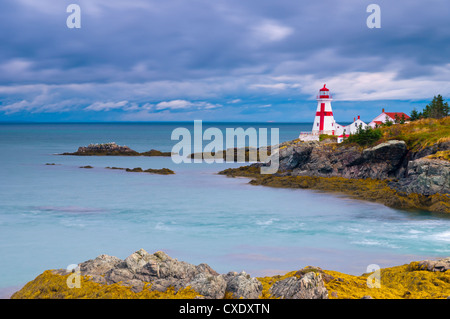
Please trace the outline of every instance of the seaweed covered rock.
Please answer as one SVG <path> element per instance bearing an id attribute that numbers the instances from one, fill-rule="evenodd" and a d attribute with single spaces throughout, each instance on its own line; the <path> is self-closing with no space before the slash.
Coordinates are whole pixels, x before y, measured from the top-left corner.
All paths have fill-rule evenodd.
<path id="1" fill-rule="evenodd" d="M 257 279 L 244 272 L 230 272 L 224 275 L 218 273 L 205 263 L 195 265 L 172 258 L 162 251 L 151 254 L 141 248 L 123 260 L 119 258 L 103 254 L 94 259 L 78 264 L 79 273 L 84 281 L 80 289 L 68 289 L 61 277 L 71 275 L 71 272 L 64 270 L 56 270 L 44 273 L 28 284 L 20 291 L 13 298 L 23 298 L 28 295 L 34 298 L 60 298 L 73 296 L 73 294 L 82 296 L 89 295 L 100 296 L 100 291 L 111 291 L 116 290 L 130 298 L 130 292 L 142 296 L 152 296 L 160 294 L 164 296 L 174 296 L 181 295 L 190 297 L 212 299 L 235 298 L 255 299 L 262 297 L 263 284 Z M 282 286 L 275 287 L 273 292 L 283 298 L 309 298 L 313 292 L 316 296 L 323 287 L 320 283 L 321 277 L 308 278 L 312 275 L 304 277 L 294 292 L 290 290 L 283 291 Z"/>
<path id="2" fill-rule="evenodd" d="M 72 153 L 64 153 L 60 155 L 63 155 L 91 156 L 108 155 L 135 156 L 140 155 L 138 152 L 131 149 L 127 146 L 122 146 L 118 145 L 114 142 L 109 143 L 95 144 L 90 144 L 87 146 L 83 146 L 79 147 L 77 151 Z"/>
<path id="3" fill-rule="evenodd" d="M 124 170 L 127 172 L 131 172 L 146 173 L 164 175 L 169 175 L 174 174 L 176 173 L 172 170 L 167 168 L 157 169 L 152 169 L 150 168 L 145 170 L 140 167 L 132 168 L 110 167 L 106 167 L 106 169 L 119 170 Z"/>
<path id="4" fill-rule="evenodd" d="M 169 157 L 173 154 L 170 152 L 163 152 L 158 150 L 152 149 L 150 151 L 139 153 L 143 156 L 158 156 Z"/>
<path id="5" fill-rule="evenodd" d="M 427 260 L 386 268 L 380 269 L 381 287 L 377 289 L 370 288 L 367 284 L 370 274 L 356 276 L 310 266 L 281 275 L 253 278 L 245 272 L 235 273 L 219 274 L 206 264 L 193 265 L 173 258 L 160 251 L 152 254 L 140 249 L 123 260 L 109 255 L 103 255 L 79 264 L 77 273 L 64 270 L 47 270 L 28 283 L 19 291 L 12 295 L 11 299 L 28 299 L 51 298 L 55 299 L 72 298 L 105 298 L 126 299 L 143 298 L 154 299 L 243 298 L 247 299 L 266 298 L 294 299 L 298 298 L 315 299 L 337 298 L 342 299 L 359 299 L 369 295 L 375 299 L 438 299 L 447 299 L 450 295 L 450 257 L 434 260 Z M 68 281 L 79 272 L 81 278 L 79 288 L 68 287 Z"/>
<path id="6" fill-rule="evenodd" d="M 160 169 L 147 169 L 142 172 L 153 174 L 168 175 L 174 174 L 176 173 L 172 170 L 167 168 L 164 168 Z"/>
<path id="7" fill-rule="evenodd" d="M 91 276 L 94 281 L 110 285 L 118 283 L 128 286 L 135 292 L 139 292 L 143 290 L 147 282 L 151 284 L 149 290 L 163 292 L 172 287 L 176 291 L 190 287 L 206 298 L 218 298 L 225 295 L 226 283 L 223 277 L 206 264 L 194 265 L 170 257 L 162 251 L 150 254 L 143 249 L 140 249 L 123 260 L 110 256 L 102 255 L 93 260 L 88 261 L 80 264 L 80 268 L 82 276 Z M 100 278 L 104 278 L 103 282 Z"/>
<path id="8" fill-rule="evenodd" d="M 72 153 L 67 152 L 60 154 L 63 155 L 90 156 L 170 156 L 173 154 L 170 152 L 163 152 L 158 150 L 152 149 L 149 151 L 140 153 L 132 149 L 127 146 L 122 146 L 118 145 L 114 142 L 109 143 L 91 144 L 87 146 L 83 146 L 79 147 L 77 151 Z"/>
<path id="9" fill-rule="evenodd" d="M 448 154 L 441 150 L 446 149 L 450 143 L 449 138 L 439 138 L 436 143 L 425 146 L 430 150 L 422 154 L 438 151 L 434 155 L 411 160 L 417 157 L 420 152 L 410 149 L 409 143 L 402 140 L 388 140 L 367 148 L 352 144 L 341 144 L 326 142 L 294 140 L 282 143 L 272 149 L 272 154 L 265 163 L 258 163 L 243 167 L 227 169 L 218 173 L 232 177 L 240 176 L 253 178 L 249 183 L 253 185 L 260 185 L 276 187 L 307 188 L 328 191 L 337 191 L 361 198 L 382 203 L 387 206 L 400 209 L 418 209 L 441 213 L 450 213 L 450 163 L 447 159 Z M 274 174 L 261 174 L 261 167 L 270 165 L 272 161 L 279 160 L 279 171 Z"/>
<path id="10" fill-rule="evenodd" d="M 350 275 L 329 270 L 324 271 L 336 279 L 324 283 L 330 293 L 331 298 L 344 299 L 359 299 L 369 295 L 374 299 L 447 299 L 450 295 L 450 271 L 443 271 L 442 268 L 434 269 L 435 262 L 439 268 L 444 260 L 450 260 L 448 257 L 440 260 L 432 260 L 416 261 L 403 265 L 380 269 L 380 287 L 375 289 L 368 285 L 369 280 L 373 282 L 372 273 L 366 273 L 359 276 Z"/>

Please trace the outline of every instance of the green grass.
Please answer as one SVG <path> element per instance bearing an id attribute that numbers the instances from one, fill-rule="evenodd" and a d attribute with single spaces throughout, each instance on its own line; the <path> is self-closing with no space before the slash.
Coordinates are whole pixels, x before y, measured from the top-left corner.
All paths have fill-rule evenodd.
<path id="1" fill-rule="evenodd" d="M 450 161 L 450 150 L 447 150 L 443 151 L 439 151 L 434 154 L 427 156 L 427 158 L 434 159 L 438 159 L 443 160 Z"/>
<path id="2" fill-rule="evenodd" d="M 320 134 L 319 137 L 319 141 L 321 141 L 329 139 L 335 141 L 337 141 L 337 136 L 335 135 Z"/>
<path id="3" fill-rule="evenodd" d="M 379 142 L 382 142 L 390 140 L 404 140 L 410 150 L 418 151 L 434 144 L 450 141 L 450 116 L 440 119 L 423 119 L 404 124 L 399 124 L 381 128 L 381 131 L 383 135 Z"/>

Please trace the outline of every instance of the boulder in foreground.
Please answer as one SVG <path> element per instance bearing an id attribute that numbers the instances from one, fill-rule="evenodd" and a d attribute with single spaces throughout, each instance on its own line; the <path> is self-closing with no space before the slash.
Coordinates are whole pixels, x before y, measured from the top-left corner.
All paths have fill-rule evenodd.
<path id="1" fill-rule="evenodd" d="M 79 264 L 79 274 L 82 278 L 80 288 L 68 288 L 67 282 L 73 274 L 65 270 L 46 271 L 28 284 L 21 290 L 13 295 L 12 298 L 152 298 L 195 298 L 214 299 L 233 298 L 256 299 L 262 296 L 263 286 L 260 281 L 244 272 L 239 273 L 231 272 L 224 275 L 218 273 L 205 263 L 195 265 L 172 258 L 160 251 L 150 254 L 143 249 L 140 249 L 123 260 L 113 256 L 101 255 L 96 258 Z M 295 294 L 283 295 L 283 288 L 276 290 L 276 298 L 298 298 L 306 296 L 310 298 L 321 298 L 327 295 L 320 275 L 311 280 L 308 275 L 300 278 L 302 284 L 295 286 Z M 321 290 L 321 295 L 316 294 L 316 290 Z M 283 287 L 282 282 L 278 287 Z"/>

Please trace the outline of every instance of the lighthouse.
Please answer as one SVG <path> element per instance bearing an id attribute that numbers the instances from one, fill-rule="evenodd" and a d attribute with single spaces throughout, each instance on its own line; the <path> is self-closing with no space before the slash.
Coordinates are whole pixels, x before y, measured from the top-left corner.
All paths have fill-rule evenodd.
<path id="1" fill-rule="evenodd" d="M 323 88 L 321 88 L 317 97 L 318 104 L 317 105 L 316 113 L 312 130 L 312 135 L 318 135 L 322 134 L 333 135 L 335 134 L 335 121 L 333 115 L 331 104 L 332 98 L 330 92 L 328 88 L 326 88 L 326 84 L 324 84 Z"/>
<path id="2" fill-rule="evenodd" d="M 362 130 L 368 125 L 362 121 L 358 114 L 358 119 L 354 118 L 353 123 L 346 125 L 342 125 L 335 122 L 331 106 L 332 97 L 328 88 L 326 88 L 326 84 L 324 84 L 323 88 L 320 89 L 317 98 L 318 102 L 313 125 L 311 132 L 300 132 L 299 139 L 302 141 L 320 141 L 319 135 L 323 134 L 330 135 L 336 135 L 338 143 L 342 142 L 344 138 L 348 137 L 351 134 L 355 134 L 361 126 Z"/>

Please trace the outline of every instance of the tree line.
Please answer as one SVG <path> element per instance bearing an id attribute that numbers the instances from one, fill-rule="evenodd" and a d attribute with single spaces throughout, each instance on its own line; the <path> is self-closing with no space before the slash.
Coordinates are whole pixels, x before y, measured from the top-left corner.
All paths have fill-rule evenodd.
<path id="1" fill-rule="evenodd" d="M 410 116 L 410 121 L 413 121 L 424 118 L 432 118 L 439 119 L 450 115 L 450 109 L 447 101 L 445 103 L 443 98 L 440 94 L 436 96 L 435 95 L 431 103 L 427 104 L 424 109 L 420 112 L 415 108 L 411 111 Z"/>
<path id="2" fill-rule="evenodd" d="M 362 146 L 372 145 L 382 137 L 382 133 L 380 127 L 390 126 L 394 124 L 404 124 L 406 120 L 403 115 L 399 118 L 396 114 L 394 121 L 386 120 L 387 121 L 378 125 L 373 129 L 369 126 L 368 126 L 363 129 L 361 125 L 358 128 L 356 133 L 351 135 L 346 139 L 346 143 L 356 143 Z M 450 115 L 450 109 L 447 101 L 446 103 L 441 95 L 436 95 L 433 99 L 429 104 L 428 103 L 420 113 L 414 108 L 410 115 L 410 121 L 418 120 L 424 118 L 430 118 L 439 119 Z"/>

